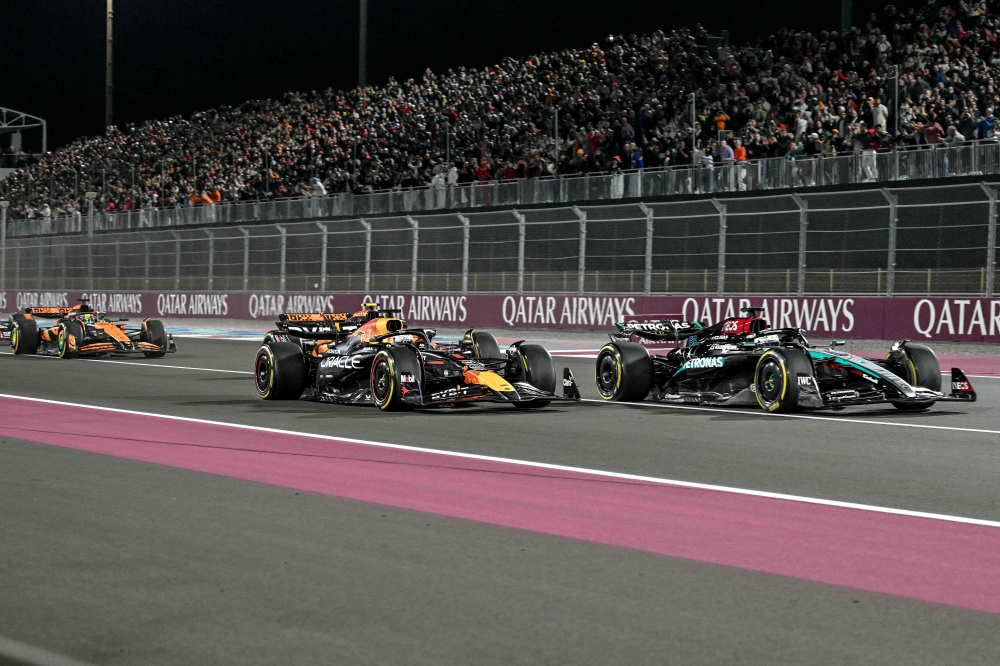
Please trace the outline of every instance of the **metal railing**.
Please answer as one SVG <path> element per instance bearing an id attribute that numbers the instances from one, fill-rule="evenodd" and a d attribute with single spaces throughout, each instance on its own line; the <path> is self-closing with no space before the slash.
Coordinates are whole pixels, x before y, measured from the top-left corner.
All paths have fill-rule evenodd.
<path id="1" fill-rule="evenodd" d="M 340 193 L 322 197 L 292 198 L 110 213 L 16 220 L 10 224 L 9 236 L 78 233 L 91 226 L 97 232 L 199 226 L 250 224 L 454 210 L 459 211 L 497 207 L 651 198 L 675 195 L 791 189 L 878 182 L 1000 174 L 1000 143 L 982 140 L 953 147 L 921 146 L 877 153 L 872 151 L 827 157 L 769 158 L 745 162 L 577 175 L 381 191 L 365 194 Z"/>
<path id="2" fill-rule="evenodd" d="M 801 192 L 774 196 L 474 212 L 321 221 L 12 238 L 0 235 L 0 289 L 261 291 L 401 293 L 420 292 L 754 294 L 971 294 L 991 296 L 996 292 L 997 184 L 982 184 L 819 193 Z"/>

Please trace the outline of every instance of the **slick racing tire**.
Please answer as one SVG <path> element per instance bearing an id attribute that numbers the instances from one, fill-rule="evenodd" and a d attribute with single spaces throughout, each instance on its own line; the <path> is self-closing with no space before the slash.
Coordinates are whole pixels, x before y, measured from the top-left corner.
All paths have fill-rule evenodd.
<path id="1" fill-rule="evenodd" d="M 908 342 L 901 347 L 906 357 L 900 364 L 902 372 L 901 378 L 912 386 L 917 386 L 940 392 L 942 384 L 941 368 L 938 359 L 932 350 L 924 345 Z M 933 405 L 935 400 L 917 402 L 890 402 L 895 408 L 905 411 L 918 411 L 927 409 Z"/>
<path id="2" fill-rule="evenodd" d="M 653 362 L 647 350 L 640 344 L 623 341 L 612 341 L 600 349 L 596 364 L 596 381 L 598 390 L 602 398 L 609 401 L 640 401 L 646 398 L 654 384 L 654 373 Z"/>
<path id="3" fill-rule="evenodd" d="M 12 315 L 11 320 L 11 343 L 14 354 L 20 355 L 35 354 L 39 348 L 40 340 L 36 322 L 32 319 L 27 318 L 24 314 L 18 313 Z"/>
<path id="4" fill-rule="evenodd" d="M 256 355 L 254 370 L 256 389 L 261 398 L 268 400 L 294 400 L 300 398 L 306 386 L 307 376 L 306 362 L 299 346 L 291 343 L 269 342 L 261 347 Z"/>
<path id="5" fill-rule="evenodd" d="M 165 350 L 169 343 L 167 334 L 161 321 L 151 319 L 144 322 L 142 331 L 139 340 L 157 345 Z M 143 355 L 147 358 L 160 358 L 165 356 L 166 351 L 146 351 Z"/>
<path id="6" fill-rule="evenodd" d="M 785 348 L 770 350 L 764 353 L 758 361 L 755 371 L 753 389 L 759 404 L 765 411 L 783 413 L 798 411 L 799 387 L 799 377 L 813 377 L 813 367 L 806 353 L 798 349 Z"/>
<path id="7" fill-rule="evenodd" d="M 496 339 L 490 332 L 474 330 L 472 335 L 473 343 L 473 347 L 476 358 L 487 360 L 501 360 L 506 357 L 501 351 Z"/>
<path id="8" fill-rule="evenodd" d="M 556 372 L 555 365 L 550 354 L 543 346 L 535 344 L 523 344 L 519 346 L 520 359 L 524 372 L 525 382 L 536 388 L 551 393 L 555 393 L 556 379 Z M 516 408 L 539 408 L 547 406 L 552 401 L 548 400 L 537 399 L 529 401 L 513 403 Z"/>
<path id="9" fill-rule="evenodd" d="M 79 354 L 79 347 L 83 340 L 84 332 L 83 327 L 79 322 L 70 320 L 65 322 L 61 325 L 57 341 L 57 346 L 60 358 L 65 359 L 70 359 L 77 358 Z M 73 336 L 73 345 L 70 344 L 69 336 Z"/>
<path id="10" fill-rule="evenodd" d="M 416 351 L 408 347 L 393 347 L 383 349 L 377 353 L 372 363 L 370 384 L 372 400 L 381 411 L 405 411 L 413 409 L 413 405 L 403 401 L 402 388 L 402 374 L 412 374 L 419 383 L 422 375 L 420 360 Z"/>

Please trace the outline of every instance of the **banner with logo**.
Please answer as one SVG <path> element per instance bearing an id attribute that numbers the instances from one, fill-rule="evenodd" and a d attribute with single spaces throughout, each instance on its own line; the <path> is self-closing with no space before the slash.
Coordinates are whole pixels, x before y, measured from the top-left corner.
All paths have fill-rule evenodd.
<path id="1" fill-rule="evenodd" d="M 494 329 L 612 330 L 615 321 L 668 317 L 711 324 L 738 315 L 742 307 L 760 307 L 772 327 L 799 327 L 812 337 L 992 342 L 1000 343 L 1000 298 L 899 298 L 820 296 L 803 298 L 776 296 L 745 297 L 606 295 L 404 294 L 161 292 L 46 292 L 0 291 L 0 311 L 7 314 L 34 306 L 71 306 L 86 296 L 94 308 L 114 316 L 169 318 L 199 318 L 272 321 L 282 312 L 354 312 L 365 302 L 375 301 L 383 308 L 399 310 L 402 318 L 411 324 L 456 327 L 468 326 Z"/>

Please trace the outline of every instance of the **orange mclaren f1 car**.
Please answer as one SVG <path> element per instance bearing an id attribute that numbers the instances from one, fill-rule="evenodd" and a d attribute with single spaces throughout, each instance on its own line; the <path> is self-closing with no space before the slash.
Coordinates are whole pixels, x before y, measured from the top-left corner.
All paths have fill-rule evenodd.
<path id="1" fill-rule="evenodd" d="M 16 354 L 38 354 L 58 356 L 62 358 L 75 358 L 79 356 L 93 356 L 141 354 L 148 358 L 157 358 L 176 351 L 176 345 L 159 320 L 145 319 L 139 326 L 129 326 L 126 319 L 111 320 L 105 313 L 93 310 L 85 298 L 75 307 L 33 307 L 11 315 L 5 327 L 0 325 L 0 339 L 6 338 Z"/>
<path id="2" fill-rule="evenodd" d="M 434 343 L 435 330 L 406 327 L 397 310 L 381 310 L 377 304 L 365 303 L 359 312 L 281 314 L 276 329 L 268 332 L 255 360 L 254 372 L 257 392 L 263 399 L 306 399 L 338 403 L 373 403 L 384 412 L 447 404 L 465 406 L 480 402 L 507 403 L 519 408 L 539 408 L 553 401 L 577 399 L 579 395 L 569 369 L 564 369 L 563 396 L 555 395 L 556 371 L 551 355 L 542 345 L 516 342 L 502 352 L 493 334 L 471 328 L 457 344 Z"/>

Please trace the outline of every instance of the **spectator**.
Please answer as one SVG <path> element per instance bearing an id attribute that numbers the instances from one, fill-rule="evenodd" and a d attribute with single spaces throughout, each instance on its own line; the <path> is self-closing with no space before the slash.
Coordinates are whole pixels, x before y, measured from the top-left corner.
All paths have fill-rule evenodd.
<path id="1" fill-rule="evenodd" d="M 700 27 L 628 37 L 610 36 L 602 44 L 504 60 L 482 69 L 463 68 L 354 90 L 289 93 L 275 100 L 256 100 L 192 114 L 110 128 L 105 136 L 81 139 L 37 159 L 11 154 L 3 157 L 20 167 L 0 185 L 14 218 L 38 218 L 47 202 L 51 211 L 77 210 L 87 190 L 102 192 L 99 209 L 111 211 L 197 205 L 233 201 L 425 186 L 443 171 L 448 184 L 585 172 L 694 163 L 707 168 L 712 148 L 695 158 L 694 150 L 731 135 L 742 135 L 749 158 L 810 154 L 813 134 L 831 133 L 830 147 L 838 152 L 886 150 L 893 141 L 939 144 L 950 124 L 965 138 L 993 139 L 1000 72 L 1000 17 L 994 4 L 973 0 L 949 6 L 932 1 L 903 11 L 886 6 L 884 19 L 842 35 L 834 32 L 805 33 L 782 28 L 757 44 L 709 51 L 707 33 Z M 868 129 L 895 121 L 882 101 L 899 94 L 899 137 L 848 131 L 863 120 Z M 694 128 L 695 145 L 690 145 L 690 93 L 701 116 Z M 894 90 L 894 65 L 900 68 L 899 90 Z"/>

